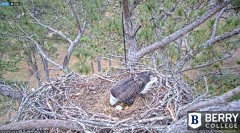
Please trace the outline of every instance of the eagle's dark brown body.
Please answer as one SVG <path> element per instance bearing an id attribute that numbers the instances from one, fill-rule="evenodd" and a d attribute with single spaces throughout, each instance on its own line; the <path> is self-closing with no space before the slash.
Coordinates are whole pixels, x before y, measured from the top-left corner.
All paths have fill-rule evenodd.
<path id="1" fill-rule="evenodd" d="M 121 102 L 127 105 L 132 105 L 137 95 L 143 90 L 145 86 L 150 80 L 150 73 L 142 72 L 144 73 L 140 73 L 139 75 L 127 78 L 121 80 L 116 82 L 111 88 L 110 92 L 111 94 L 110 101 L 111 105 L 113 105 L 117 103 L 117 102 Z M 111 101 L 111 97 L 116 99 L 115 102 Z"/>

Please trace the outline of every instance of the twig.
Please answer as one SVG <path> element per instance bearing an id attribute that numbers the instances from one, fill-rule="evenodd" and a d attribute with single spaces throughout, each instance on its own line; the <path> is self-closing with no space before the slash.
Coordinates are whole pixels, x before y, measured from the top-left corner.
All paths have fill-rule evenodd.
<path id="1" fill-rule="evenodd" d="M 62 37 L 70 43 L 74 42 L 73 41 L 61 32 L 49 26 L 42 23 L 31 13 L 30 14 L 31 16 L 37 23 L 38 24 L 44 27 L 57 34 Z"/>

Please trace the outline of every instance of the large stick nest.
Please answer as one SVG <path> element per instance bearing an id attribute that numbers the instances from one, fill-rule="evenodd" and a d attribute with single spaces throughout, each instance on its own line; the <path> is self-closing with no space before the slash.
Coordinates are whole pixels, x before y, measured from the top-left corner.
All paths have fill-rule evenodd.
<path id="1" fill-rule="evenodd" d="M 120 111 L 115 109 L 115 107 L 110 106 L 109 100 L 110 88 L 113 84 L 115 82 L 119 80 L 130 76 L 137 72 L 137 71 L 130 73 L 131 72 L 121 70 L 113 74 L 86 76 L 84 76 L 72 73 L 64 76 L 59 77 L 56 81 L 45 84 L 30 94 L 24 97 L 18 111 L 16 121 L 36 119 L 49 119 L 68 120 L 77 122 L 85 131 L 99 132 L 104 131 L 108 132 L 112 131 L 127 132 L 132 131 L 136 132 L 143 131 L 157 132 L 163 129 L 168 125 L 177 120 L 177 112 L 180 107 L 192 101 L 192 91 L 182 79 L 180 76 L 176 76 L 164 75 L 160 72 L 152 71 L 158 78 L 158 82 L 153 87 L 153 89 L 146 94 L 137 97 L 133 105 L 125 110 Z"/>

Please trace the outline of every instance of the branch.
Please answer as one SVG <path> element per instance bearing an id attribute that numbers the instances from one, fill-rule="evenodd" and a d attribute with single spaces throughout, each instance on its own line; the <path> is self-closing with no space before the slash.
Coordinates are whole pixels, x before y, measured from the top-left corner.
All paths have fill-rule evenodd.
<path id="1" fill-rule="evenodd" d="M 225 10 L 225 8 L 223 8 L 217 15 L 213 26 L 211 38 L 214 38 L 216 34 L 218 24 L 219 20 L 220 19 L 222 15 Z"/>
<path id="2" fill-rule="evenodd" d="M 62 37 L 70 43 L 72 43 L 72 40 L 65 35 L 61 32 L 49 26 L 42 23 L 35 17 L 34 16 L 34 15 L 30 13 L 31 16 L 37 23 L 38 24 L 44 27 L 57 34 Z"/>
<path id="3" fill-rule="evenodd" d="M 75 44 L 76 45 L 80 40 L 83 34 L 84 30 L 86 26 L 86 23 L 88 22 L 84 21 L 83 28 L 82 26 L 81 30 L 78 31 L 78 34 L 75 40 L 73 41 L 71 45 L 74 45 Z M 71 47 L 71 46 L 70 45 L 70 47 Z M 74 46 L 74 47 L 75 47 L 76 46 Z"/>
<path id="4" fill-rule="evenodd" d="M 208 47 L 219 41 L 222 41 L 231 37 L 239 34 L 240 32 L 240 28 L 238 29 L 236 29 L 230 32 L 227 32 L 213 38 L 211 38 L 201 45 L 199 45 L 199 47 L 203 47 L 203 49 Z M 175 72 L 180 72 L 189 71 L 187 70 L 180 70 L 183 69 L 185 63 L 189 61 L 193 55 L 194 56 L 195 56 L 201 52 L 202 51 L 197 51 L 199 52 L 191 53 L 186 55 L 182 58 L 179 60 L 178 60 L 175 70 Z M 195 69 L 203 67 L 205 66 L 198 66 L 195 68 L 195 67 L 192 69 Z M 211 63 L 207 64 L 205 65 L 207 66 L 213 64 Z M 191 70 L 192 68 L 188 69 Z M 217 59 L 216 62 L 218 62 Z M 213 63 L 215 63 L 214 61 Z M 185 68 L 187 69 L 189 68 Z"/>
<path id="5" fill-rule="evenodd" d="M 33 38 L 28 36 L 29 37 L 25 37 L 31 40 L 37 47 L 38 52 L 42 55 L 42 57 L 48 61 L 49 62 L 56 66 L 60 69 L 63 70 L 63 66 L 60 65 L 49 58 L 48 57 L 45 53 L 41 47 Z"/>
<path id="6" fill-rule="evenodd" d="M 133 32 L 131 36 L 134 37 L 135 37 L 137 33 L 141 27 L 141 25 L 140 25 L 133 29 Z"/>
<path id="7" fill-rule="evenodd" d="M 12 123 L 5 125 L 0 126 L 0 130 L 28 130 L 33 129 L 50 128 L 54 128 L 69 129 L 78 131 L 82 131 L 84 129 L 77 123 L 72 121 L 56 120 L 46 119 L 48 120 L 30 120 L 22 121 L 14 123 Z"/>
<path id="8" fill-rule="evenodd" d="M 226 103 L 228 99 L 235 95 L 240 93 L 240 86 L 239 86 L 234 89 L 225 93 L 224 94 L 213 99 L 211 99 L 206 101 L 198 102 L 200 103 L 191 104 L 191 106 L 189 106 L 183 109 L 179 110 L 179 112 L 178 116 L 182 116 L 186 115 L 188 111 L 190 111 L 197 110 L 197 109 L 209 106 L 220 104 Z"/>
<path id="9" fill-rule="evenodd" d="M 203 23 L 209 18 L 211 17 L 221 9 L 225 7 L 228 3 L 223 2 L 217 5 L 216 5 L 210 9 L 201 16 L 194 21 L 188 25 L 179 30 L 164 38 L 163 40 L 159 41 L 156 42 L 142 49 L 136 53 L 138 58 L 140 58 L 152 52 L 157 49 L 162 48 L 163 48 L 168 44 L 183 36 L 195 28 Z"/>
<path id="10" fill-rule="evenodd" d="M 81 25 L 80 26 L 80 21 L 75 10 L 74 9 L 72 4 L 72 0 L 68 0 L 70 1 L 68 3 L 72 13 L 73 14 L 75 19 L 76 19 L 77 26 L 80 32 L 82 32 Z"/>
<path id="11" fill-rule="evenodd" d="M 166 18 L 170 15 L 171 15 L 174 10 L 175 12 L 176 6 L 177 8 L 177 3 L 174 3 L 170 8 L 166 10 L 167 11 L 161 10 L 163 11 L 160 15 L 159 19 L 161 19 Z M 165 20 L 166 19 L 164 19 L 164 20 Z"/>
<path id="12" fill-rule="evenodd" d="M 205 64 L 200 65 L 189 68 L 186 68 L 178 72 L 180 72 L 180 73 L 191 70 L 196 69 L 202 68 L 213 64 L 227 59 L 233 57 L 230 55 L 228 56 L 227 56 L 223 58 L 212 61 Z"/>
<path id="13" fill-rule="evenodd" d="M 240 28 L 236 29 L 235 29 L 230 32 L 227 32 L 217 36 L 213 38 L 211 38 L 201 45 L 201 47 L 205 47 L 204 48 L 208 47 L 217 42 L 222 41 L 223 41 L 223 40 L 236 35 L 240 34 Z"/>
<path id="14" fill-rule="evenodd" d="M 77 44 L 80 40 L 83 34 L 84 30 L 86 26 L 86 21 L 85 21 L 82 28 L 82 31 L 79 31 L 77 36 L 75 40 L 71 43 L 67 51 L 67 53 L 65 57 L 64 56 L 63 69 L 64 69 L 69 65 L 69 61 L 73 51 Z"/>
<path id="15" fill-rule="evenodd" d="M 42 56 L 44 58 L 49 62 L 56 66 L 60 69 L 63 70 L 63 67 L 55 62 L 49 58 L 48 57 L 45 53 L 44 51 L 38 43 L 38 42 L 35 41 L 32 37 L 33 36 L 31 36 L 25 31 L 21 28 L 18 28 L 27 36 L 21 36 L 24 37 L 32 41 L 36 46 L 38 51 Z"/>
<path id="16" fill-rule="evenodd" d="M 11 88 L 11 87 L 6 85 L 0 84 L 0 95 L 9 97 L 14 100 L 21 101 L 23 96 L 23 95 L 20 91 L 16 91 Z"/>

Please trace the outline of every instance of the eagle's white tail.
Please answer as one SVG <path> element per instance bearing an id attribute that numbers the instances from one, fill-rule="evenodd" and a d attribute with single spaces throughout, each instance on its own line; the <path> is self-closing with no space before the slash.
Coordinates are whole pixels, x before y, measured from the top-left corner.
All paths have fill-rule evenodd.
<path id="1" fill-rule="evenodd" d="M 116 104 L 118 101 L 117 97 L 116 99 L 110 92 L 110 103 L 112 106 Z"/>

